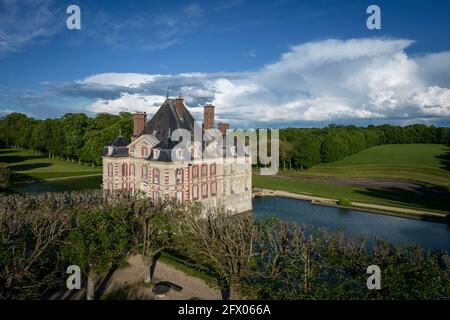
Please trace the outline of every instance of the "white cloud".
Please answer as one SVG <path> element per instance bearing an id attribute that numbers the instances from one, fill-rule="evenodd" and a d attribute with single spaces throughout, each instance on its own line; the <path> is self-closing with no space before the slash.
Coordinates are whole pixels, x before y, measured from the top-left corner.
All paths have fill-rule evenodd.
<path id="1" fill-rule="evenodd" d="M 171 88 L 171 95 L 177 95 L 180 89 L 189 105 L 195 108 L 206 102 L 215 103 L 218 118 L 242 125 L 267 122 L 290 123 L 297 121 L 330 121 L 350 119 L 423 119 L 429 117 L 450 117 L 450 67 L 450 52 L 437 53 L 413 57 L 409 56 L 406 49 L 413 44 L 413 40 L 377 38 L 374 39 L 328 40 L 294 46 L 277 61 L 253 72 L 233 73 L 197 73 L 166 75 L 136 74 L 103 74 L 85 78 L 84 83 L 94 82 L 98 84 L 123 86 L 133 88 L 133 92 L 123 93 L 117 98 L 102 99 L 86 107 L 90 110 L 98 110 L 100 103 L 108 102 L 114 111 L 137 109 L 150 111 L 139 97 L 153 97 L 150 105 L 164 98 L 167 86 Z"/>
<path id="2" fill-rule="evenodd" d="M 138 87 L 146 83 L 154 80 L 159 75 L 153 75 L 134 73 L 102 73 L 104 74 L 99 74 L 91 76 L 85 78 L 82 82 L 86 83 L 90 83 L 102 85 L 121 86 L 127 87 L 134 88 Z"/>

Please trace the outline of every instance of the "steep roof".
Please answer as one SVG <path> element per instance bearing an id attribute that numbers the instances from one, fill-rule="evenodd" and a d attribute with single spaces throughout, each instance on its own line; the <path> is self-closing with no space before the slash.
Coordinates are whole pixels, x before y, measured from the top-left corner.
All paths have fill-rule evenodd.
<path id="1" fill-rule="evenodd" d="M 127 147 L 129 143 L 124 137 L 120 136 L 119 136 L 109 145 L 105 146 L 102 152 L 102 156 L 115 157 L 126 157 L 129 155 L 129 151 Z"/>
<path id="2" fill-rule="evenodd" d="M 117 137 L 111 145 L 111 146 L 116 147 L 127 147 L 129 143 L 124 137 L 120 136 L 118 137 Z"/>
<path id="3" fill-rule="evenodd" d="M 161 142 L 167 139 L 172 132 L 177 129 L 185 129 L 193 133 L 196 124 L 194 119 L 185 106 L 182 107 L 183 111 L 181 117 L 177 112 L 175 103 L 175 99 L 167 98 L 160 108 L 152 118 L 147 124 L 143 134 L 151 134 L 155 136 Z"/>

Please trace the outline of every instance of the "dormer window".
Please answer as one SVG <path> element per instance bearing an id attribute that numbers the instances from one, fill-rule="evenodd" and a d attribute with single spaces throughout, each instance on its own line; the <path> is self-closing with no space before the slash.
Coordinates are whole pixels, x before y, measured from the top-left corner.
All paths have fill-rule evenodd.
<path id="1" fill-rule="evenodd" d="M 142 146 L 141 149 L 141 156 L 146 157 L 148 156 L 148 150 L 147 146 Z"/>
<path id="2" fill-rule="evenodd" d="M 177 159 L 182 159 L 182 154 L 183 156 L 182 151 L 182 149 L 177 149 L 176 151 L 176 155 Z"/>
<path id="3" fill-rule="evenodd" d="M 113 153 L 113 147 L 109 146 L 108 147 L 108 156 L 111 156 Z"/>
<path id="4" fill-rule="evenodd" d="M 153 159 L 156 160 L 159 158 L 160 152 L 159 150 L 155 149 L 153 151 Z"/>

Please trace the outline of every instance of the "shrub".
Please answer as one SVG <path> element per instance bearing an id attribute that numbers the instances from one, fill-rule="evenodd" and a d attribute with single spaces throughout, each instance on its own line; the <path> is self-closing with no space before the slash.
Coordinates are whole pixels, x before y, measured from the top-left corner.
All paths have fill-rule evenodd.
<path id="1" fill-rule="evenodd" d="M 350 200 L 347 198 L 340 198 L 339 201 L 339 205 L 344 206 L 351 206 L 352 204 L 351 200 Z"/>
<path id="2" fill-rule="evenodd" d="M 8 168 L 6 163 L 0 163 L 0 188 L 5 188 L 9 186 L 9 182 L 10 172 L 9 168 Z"/>

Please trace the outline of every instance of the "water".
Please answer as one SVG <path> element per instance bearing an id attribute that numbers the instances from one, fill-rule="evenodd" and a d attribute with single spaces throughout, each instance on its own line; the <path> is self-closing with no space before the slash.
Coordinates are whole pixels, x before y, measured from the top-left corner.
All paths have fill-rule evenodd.
<path id="1" fill-rule="evenodd" d="M 450 226 L 445 224 L 390 216 L 334 207 L 313 205 L 306 201 L 277 197 L 266 197 L 253 200 L 253 209 L 256 217 L 269 217 L 274 215 L 283 220 L 323 228 L 334 231 L 342 231 L 346 234 L 357 236 L 363 235 L 369 239 L 382 238 L 396 244 L 418 245 L 433 250 L 446 250 L 450 252 Z M 17 185 L 10 188 L 13 192 L 53 192 L 70 191 L 101 188 L 101 176 L 95 177 L 75 178 Z"/>
<path id="2" fill-rule="evenodd" d="M 446 250 L 450 252 L 450 226 L 446 224 L 404 218 L 371 213 L 354 210 L 326 206 L 314 205 L 309 202 L 300 200 L 278 197 L 267 197 L 263 198 L 256 198 L 253 202 L 253 211 L 257 217 L 268 217 L 275 216 L 285 221 L 293 222 L 327 229 L 333 231 L 342 231 L 346 234 L 356 236 L 364 236 L 371 240 L 381 238 L 397 244 L 418 245 L 433 250 Z"/>

